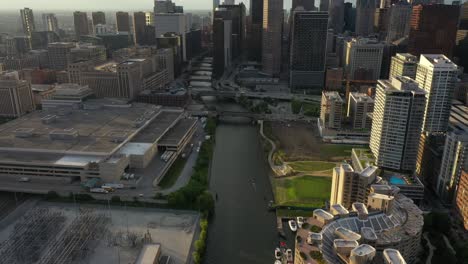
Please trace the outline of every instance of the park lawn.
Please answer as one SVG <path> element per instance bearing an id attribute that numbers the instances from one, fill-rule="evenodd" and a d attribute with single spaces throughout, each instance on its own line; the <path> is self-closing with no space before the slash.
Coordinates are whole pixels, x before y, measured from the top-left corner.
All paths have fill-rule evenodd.
<path id="1" fill-rule="evenodd" d="M 316 161 L 295 161 L 297 162 L 292 162 L 287 165 L 291 166 L 295 171 L 304 172 L 316 172 L 321 171 L 332 170 L 335 166 L 336 168 L 336 164 L 332 162 Z"/>
<path id="2" fill-rule="evenodd" d="M 324 144 L 320 146 L 320 155 L 322 159 L 327 160 L 341 158 L 350 158 L 352 149 L 355 148 L 362 148 L 362 146 L 356 145 L 333 144 L 332 144 Z"/>
<path id="3" fill-rule="evenodd" d="M 325 206 L 325 201 L 329 199 L 331 187 L 331 178 L 327 177 L 311 176 L 303 176 L 291 179 L 280 179 L 276 180 L 276 200 L 278 205 L 289 206 L 308 207 L 319 208 Z"/>
<path id="4" fill-rule="evenodd" d="M 178 158 L 171 167 L 164 177 L 159 183 L 160 184 L 157 185 L 163 189 L 167 189 L 173 186 L 181 174 L 187 160 L 187 159 L 182 158 Z"/>

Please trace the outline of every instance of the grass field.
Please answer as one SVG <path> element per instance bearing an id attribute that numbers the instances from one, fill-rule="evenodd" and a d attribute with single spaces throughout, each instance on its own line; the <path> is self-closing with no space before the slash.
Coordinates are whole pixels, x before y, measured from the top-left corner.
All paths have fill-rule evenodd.
<path id="1" fill-rule="evenodd" d="M 292 179 L 277 179 L 275 183 L 276 187 L 276 201 L 278 205 L 309 207 L 324 207 L 325 201 L 329 199 L 331 186 L 331 178 L 314 176 L 303 176 Z"/>
<path id="2" fill-rule="evenodd" d="M 351 145 L 333 144 L 324 144 L 320 146 L 320 156 L 325 160 L 335 159 L 341 157 L 350 158 L 352 149 L 354 148 L 358 148 L 360 146 L 355 145 Z"/>
<path id="3" fill-rule="evenodd" d="M 332 162 L 314 161 L 299 161 L 295 162 L 292 162 L 287 165 L 291 166 L 295 171 L 304 172 L 316 172 L 321 171 L 332 170 L 335 166 L 336 168 L 336 164 Z"/>
<path id="4" fill-rule="evenodd" d="M 164 177 L 160 182 L 158 185 L 162 188 L 165 189 L 172 187 L 175 183 L 180 175 L 185 165 L 186 161 L 186 159 L 180 158 L 178 158 L 171 167 Z"/>

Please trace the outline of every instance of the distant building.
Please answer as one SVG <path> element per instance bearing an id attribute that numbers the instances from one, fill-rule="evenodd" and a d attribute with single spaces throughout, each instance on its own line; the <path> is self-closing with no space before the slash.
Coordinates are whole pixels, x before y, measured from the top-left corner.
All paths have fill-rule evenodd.
<path id="1" fill-rule="evenodd" d="M 44 31 L 50 31 L 58 33 L 59 31 L 58 21 L 55 15 L 56 14 L 49 13 L 48 14 L 44 14 L 42 15 L 43 25 Z"/>
<path id="2" fill-rule="evenodd" d="M 326 80 L 325 84 L 326 90 L 339 91 L 343 89 L 343 76 L 344 78 L 343 68 L 328 68 L 326 71 Z"/>
<path id="3" fill-rule="evenodd" d="M 344 5 L 344 31 L 346 31 L 355 32 L 356 14 L 356 8 L 353 8 L 352 3 L 350 2 L 345 2 Z"/>
<path id="4" fill-rule="evenodd" d="M 95 26 L 99 24 L 104 25 L 106 25 L 106 20 L 105 13 L 101 11 L 97 11 L 99 12 L 92 12 L 92 17 L 93 25 Z"/>
<path id="5" fill-rule="evenodd" d="M 81 36 L 88 35 L 91 33 L 89 31 L 87 13 L 85 12 L 75 11 L 73 14 L 74 18 L 74 23 L 75 33 L 77 40 L 79 40 Z"/>
<path id="6" fill-rule="evenodd" d="M 134 13 L 133 14 L 133 33 L 134 41 L 136 45 L 142 45 L 144 44 L 145 36 L 146 18 L 146 14 L 143 12 L 136 12 Z"/>
<path id="7" fill-rule="evenodd" d="M 117 31 L 118 32 L 130 32 L 130 20 L 128 12 L 124 12 L 120 11 L 116 13 Z"/>
<path id="8" fill-rule="evenodd" d="M 416 78 L 417 64 L 417 57 L 412 55 L 408 53 L 397 53 L 396 55 L 392 57 L 391 61 L 390 72 L 390 79 L 391 77 L 402 76 L 406 76 L 411 78 L 414 79 Z"/>
<path id="9" fill-rule="evenodd" d="M 384 47 L 384 45 L 375 39 L 361 38 L 354 38 L 346 43 L 345 52 L 345 66 L 348 79 L 353 80 L 358 80 L 361 78 L 372 80 L 376 80 L 380 77 Z M 362 78 L 362 74 L 363 70 L 367 72 L 366 76 Z"/>
<path id="10" fill-rule="evenodd" d="M 221 12 L 226 13 L 229 11 L 222 9 L 218 8 L 215 13 L 215 17 L 213 21 L 213 73 L 215 77 L 220 77 L 224 73 L 224 69 L 231 65 L 232 57 L 232 46 L 231 48 L 232 40 L 232 21 L 227 14 L 222 17 L 217 17 Z"/>
<path id="11" fill-rule="evenodd" d="M 376 6 L 375 1 L 371 0 L 357 0 L 356 5 L 356 20 L 355 31 L 357 35 L 365 37 L 373 33 L 374 17 L 374 13 Z"/>
<path id="12" fill-rule="evenodd" d="M 390 80 L 379 80 L 376 89 L 376 95 L 370 142 L 370 147 L 376 159 L 376 165 L 383 168 L 400 171 L 413 171 L 415 168 L 424 116 L 424 110 L 426 103 L 426 94 L 418 85 L 415 81 L 407 77 L 394 77 Z"/>
<path id="13" fill-rule="evenodd" d="M 387 35 L 386 39 L 387 43 L 390 43 L 397 40 L 402 38 L 408 36 L 409 32 L 412 9 L 411 5 L 405 2 L 399 2 L 394 4 L 389 8 L 388 13 L 388 20 Z"/>
<path id="14" fill-rule="evenodd" d="M 3 73 L 0 77 L 0 116 L 5 117 L 20 117 L 32 111 L 35 109 L 34 100 L 32 92 L 30 83 L 28 81 L 20 80 L 17 72 L 11 72 L 7 73 Z"/>
<path id="15" fill-rule="evenodd" d="M 283 0 L 264 0 L 263 19 L 262 46 L 262 71 L 270 75 L 275 76 L 279 75 L 281 71 L 282 51 L 283 8 Z"/>
<path id="16" fill-rule="evenodd" d="M 320 120 L 326 128 L 336 129 L 340 129 L 342 121 L 343 101 L 341 97 L 338 92 L 331 92 L 323 91 L 322 94 L 321 109 L 320 116 Z"/>
<path id="17" fill-rule="evenodd" d="M 152 104 L 165 106 L 172 107 L 185 107 L 189 101 L 190 97 L 189 93 L 185 90 L 181 89 L 174 90 L 170 90 L 166 91 L 162 90 L 158 90 L 154 91 L 150 90 L 145 90 L 138 95 L 137 101 L 140 102 Z"/>
<path id="18" fill-rule="evenodd" d="M 463 223 L 465 230 L 468 230 L 468 172 L 467 170 L 463 170 L 460 175 L 458 186 L 455 198 L 455 206 L 458 213 Z"/>
<path id="19" fill-rule="evenodd" d="M 263 16 L 263 10 L 264 0 L 250 0 L 250 6 L 249 10 L 250 14 L 250 28 L 248 27 L 250 34 L 248 34 L 248 56 L 249 60 L 258 61 L 256 62 L 261 62 L 262 58 L 262 38 Z"/>
<path id="20" fill-rule="evenodd" d="M 344 28 L 344 13 L 345 11 L 344 0 L 331 0 L 329 4 L 329 28 L 333 29 L 333 30 L 335 34 L 342 33 Z"/>
<path id="21" fill-rule="evenodd" d="M 293 11 L 293 22 L 291 36 L 290 67 L 290 87 L 295 90 L 298 89 L 304 89 L 318 93 L 323 89 L 325 73 L 327 34 L 328 13 L 324 12 L 319 12 L 299 11 Z"/>
<path id="22" fill-rule="evenodd" d="M 155 19 L 154 19 L 156 30 L 156 37 L 158 38 L 165 34 L 170 33 L 177 34 L 181 36 L 182 58 L 183 62 L 187 60 L 187 46 L 186 35 L 187 31 L 186 24 L 186 15 L 179 13 L 155 13 Z"/>
<path id="23" fill-rule="evenodd" d="M 298 7 L 301 6 L 307 11 L 316 11 L 315 4 L 314 5 L 314 0 L 293 0 L 292 3 L 292 10 L 294 10 Z"/>
<path id="24" fill-rule="evenodd" d="M 452 100 L 458 73 L 458 66 L 451 61 L 446 56 L 439 54 L 421 54 L 419 62 L 416 77 L 416 81 L 419 85 L 419 87 L 427 92 L 427 102 L 424 120 L 423 131 L 431 133 L 438 132 L 446 132 L 447 130 Z"/>
<path id="25" fill-rule="evenodd" d="M 350 119 L 353 129 L 365 129 L 370 130 L 372 126 L 372 120 L 370 115 L 374 110 L 374 101 L 371 97 L 366 94 L 353 92 L 349 96 L 347 116 Z"/>
<path id="26" fill-rule="evenodd" d="M 33 31 L 34 32 L 36 30 L 35 26 L 33 10 L 28 8 L 25 8 L 20 10 L 21 17 L 23 29 L 23 33 L 27 36 L 31 37 Z"/>
<path id="27" fill-rule="evenodd" d="M 419 5 L 413 6 L 410 27 L 408 50 L 408 52 L 416 56 L 423 54 L 443 54 L 450 58 L 451 58 L 454 50 L 460 11 L 459 6 L 433 4 L 435 5 Z"/>

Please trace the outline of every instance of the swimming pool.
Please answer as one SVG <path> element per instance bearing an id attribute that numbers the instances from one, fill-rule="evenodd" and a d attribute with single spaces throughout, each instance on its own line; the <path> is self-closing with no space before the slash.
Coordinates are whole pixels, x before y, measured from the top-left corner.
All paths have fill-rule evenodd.
<path id="1" fill-rule="evenodd" d="M 390 182 L 390 184 L 397 185 L 406 185 L 406 181 L 402 178 L 394 176 L 391 176 L 389 180 Z"/>

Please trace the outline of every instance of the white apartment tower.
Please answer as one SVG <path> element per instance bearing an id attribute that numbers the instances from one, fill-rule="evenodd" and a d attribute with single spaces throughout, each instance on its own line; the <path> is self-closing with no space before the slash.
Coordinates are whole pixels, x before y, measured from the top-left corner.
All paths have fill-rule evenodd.
<path id="1" fill-rule="evenodd" d="M 425 132 L 432 133 L 445 132 L 447 131 L 454 90 L 456 84 L 458 71 L 458 66 L 444 55 L 440 54 L 421 54 L 416 76 L 416 82 L 418 83 L 420 88 L 427 92 L 427 102 L 425 112 L 423 130 Z"/>
<path id="2" fill-rule="evenodd" d="M 320 115 L 321 123 L 323 123 L 324 127 L 334 129 L 341 129 L 342 115 L 343 101 L 341 97 L 338 92 L 334 91 L 323 91 L 322 94 L 321 107 L 321 111 Z"/>
<path id="3" fill-rule="evenodd" d="M 416 164 L 419 143 L 420 139 L 426 101 L 426 94 L 423 90 L 419 88 L 417 83 L 408 77 L 394 77 L 390 80 L 379 80 L 377 85 L 376 92 L 375 106 L 373 116 L 370 144 L 370 148 L 376 159 L 376 163 L 379 167 L 396 170 L 412 171 Z"/>
<path id="4" fill-rule="evenodd" d="M 415 79 L 416 75 L 417 67 L 417 57 L 411 54 L 407 53 L 397 53 L 396 55 L 391 58 L 390 73 L 390 79 L 391 77 L 402 76 L 406 76 Z"/>

